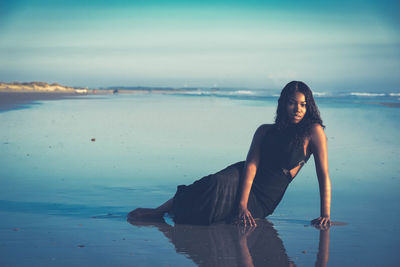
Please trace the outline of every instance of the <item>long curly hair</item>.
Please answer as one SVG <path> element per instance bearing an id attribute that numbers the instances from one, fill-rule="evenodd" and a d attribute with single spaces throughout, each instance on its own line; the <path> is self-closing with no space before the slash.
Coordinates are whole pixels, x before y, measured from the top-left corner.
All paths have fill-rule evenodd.
<path id="1" fill-rule="evenodd" d="M 311 126 L 316 123 L 320 124 L 324 128 L 323 122 L 320 116 L 320 113 L 316 104 L 311 90 L 304 82 L 298 81 L 292 81 L 287 84 L 282 90 L 278 101 L 278 105 L 275 118 L 275 128 L 279 131 L 289 131 L 291 136 L 291 142 L 295 144 L 300 146 L 304 144 L 304 139 L 310 135 Z M 297 92 L 304 94 L 306 102 L 306 113 L 302 120 L 299 123 L 295 124 L 290 121 L 287 109 L 288 102 L 291 97 Z"/>

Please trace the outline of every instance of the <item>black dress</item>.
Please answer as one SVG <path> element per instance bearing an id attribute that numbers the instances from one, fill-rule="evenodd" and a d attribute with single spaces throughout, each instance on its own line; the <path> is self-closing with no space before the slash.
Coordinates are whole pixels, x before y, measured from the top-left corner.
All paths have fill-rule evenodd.
<path id="1" fill-rule="evenodd" d="M 245 165 L 245 161 L 241 161 L 229 166 L 221 171 L 204 177 L 190 185 L 179 185 L 173 200 L 172 213 L 175 223 L 190 224 L 200 224 L 207 225 L 218 222 L 226 222 L 231 221 L 236 214 L 241 192 L 242 173 Z M 264 218 L 272 213 L 281 200 L 285 192 L 287 187 L 292 180 L 292 177 L 289 171 L 295 167 L 306 163 L 309 157 L 305 155 L 303 146 L 296 145 L 290 142 L 293 133 L 293 129 L 281 130 L 271 127 L 264 136 L 261 143 L 260 160 L 254 181 L 249 195 L 248 204 L 248 209 L 254 218 Z"/>

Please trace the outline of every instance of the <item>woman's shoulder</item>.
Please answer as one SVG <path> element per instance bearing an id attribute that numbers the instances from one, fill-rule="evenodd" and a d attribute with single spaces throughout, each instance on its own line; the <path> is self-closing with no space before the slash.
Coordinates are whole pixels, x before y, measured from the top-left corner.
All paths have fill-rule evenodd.
<path id="1" fill-rule="evenodd" d="M 310 127 L 310 131 L 311 135 L 320 134 L 324 134 L 324 127 L 319 123 L 312 123 Z"/>
<path id="2" fill-rule="evenodd" d="M 321 124 L 317 123 L 313 123 L 310 128 L 310 140 L 312 143 L 315 142 L 319 142 L 323 139 L 326 139 L 326 134 L 325 136 L 324 128 Z"/>
<path id="3" fill-rule="evenodd" d="M 254 134 L 252 142 L 252 146 L 257 147 L 262 143 L 265 138 L 265 137 L 271 128 L 272 126 L 272 124 L 261 124 L 257 129 Z"/>
<path id="4" fill-rule="evenodd" d="M 255 133 L 255 135 L 259 135 L 262 136 L 266 134 L 269 130 L 273 128 L 274 124 L 263 124 L 261 125 L 257 128 L 257 129 Z"/>

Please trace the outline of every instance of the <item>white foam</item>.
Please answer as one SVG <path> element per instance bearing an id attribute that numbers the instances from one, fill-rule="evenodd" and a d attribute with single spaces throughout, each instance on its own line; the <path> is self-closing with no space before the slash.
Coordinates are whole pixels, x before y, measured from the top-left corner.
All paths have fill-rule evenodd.
<path id="1" fill-rule="evenodd" d="M 192 95 L 201 95 L 204 93 L 200 91 L 186 91 L 188 92 L 183 92 L 183 94 Z"/>
<path id="2" fill-rule="evenodd" d="M 255 93 L 255 92 L 247 90 L 239 90 L 234 93 L 241 95 L 239 94 L 248 95 L 254 95 Z"/>
<path id="3" fill-rule="evenodd" d="M 365 96 L 369 97 L 384 96 L 387 94 L 383 93 L 367 93 L 355 92 L 351 92 L 350 95 L 355 96 Z"/>
<path id="4" fill-rule="evenodd" d="M 313 95 L 318 97 L 325 96 L 328 94 L 325 92 L 313 92 Z"/>

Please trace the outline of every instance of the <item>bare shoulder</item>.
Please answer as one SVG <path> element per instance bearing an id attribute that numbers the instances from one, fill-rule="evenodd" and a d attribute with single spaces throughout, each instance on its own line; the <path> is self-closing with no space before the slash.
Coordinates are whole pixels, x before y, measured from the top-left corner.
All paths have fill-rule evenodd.
<path id="1" fill-rule="evenodd" d="M 318 123 L 316 123 L 311 126 L 310 137 L 310 142 L 313 148 L 314 146 L 314 149 L 317 145 L 317 147 L 323 145 L 321 146 L 326 146 L 327 137 L 326 136 L 323 127 Z"/>
<path id="2" fill-rule="evenodd" d="M 310 130 L 311 137 L 312 139 L 317 138 L 325 137 L 326 139 L 326 137 L 323 127 L 318 123 L 314 123 L 311 127 L 311 132 Z"/>

